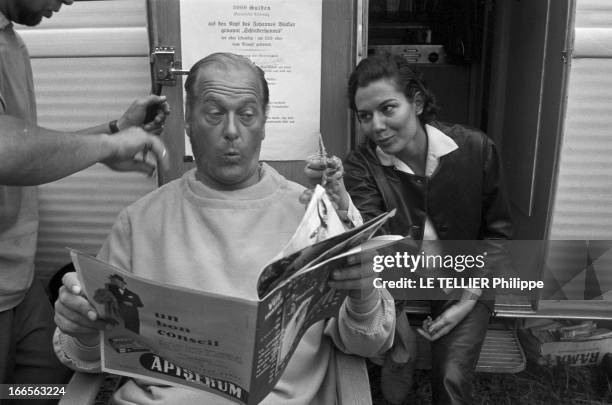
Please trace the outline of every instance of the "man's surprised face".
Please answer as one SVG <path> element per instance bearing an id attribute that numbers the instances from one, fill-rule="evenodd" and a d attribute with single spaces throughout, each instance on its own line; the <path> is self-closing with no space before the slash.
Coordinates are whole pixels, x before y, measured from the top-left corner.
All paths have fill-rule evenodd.
<path id="1" fill-rule="evenodd" d="M 247 68 L 211 64 L 203 67 L 198 73 L 197 80 L 194 87 L 194 100 L 187 114 L 187 132 L 190 138 L 197 166 L 197 179 L 210 187 L 223 190 L 233 190 L 251 186 L 259 180 L 259 156 L 262 142 L 265 136 L 265 115 L 261 85 L 255 73 Z"/>

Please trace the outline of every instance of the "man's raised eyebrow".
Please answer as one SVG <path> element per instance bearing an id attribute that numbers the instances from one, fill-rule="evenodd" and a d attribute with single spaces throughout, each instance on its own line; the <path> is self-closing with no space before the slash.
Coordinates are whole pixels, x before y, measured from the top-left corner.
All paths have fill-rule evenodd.
<path id="1" fill-rule="evenodd" d="M 200 95 L 200 99 L 203 104 L 210 103 L 217 105 L 219 107 L 224 108 L 224 105 L 227 101 L 221 98 L 220 98 L 218 94 L 214 92 L 206 92 Z M 238 108 L 245 108 L 250 106 L 255 107 L 261 107 L 261 103 L 259 101 L 254 95 L 249 95 L 248 97 L 242 98 L 239 102 Z"/>
<path id="2" fill-rule="evenodd" d="M 261 96 L 259 89 L 249 87 L 239 86 L 234 86 L 226 84 L 223 84 L 213 80 L 205 80 L 198 83 L 197 88 L 197 92 L 201 97 L 207 93 L 211 92 L 229 95 L 252 95 L 255 100 L 259 100 Z"/>

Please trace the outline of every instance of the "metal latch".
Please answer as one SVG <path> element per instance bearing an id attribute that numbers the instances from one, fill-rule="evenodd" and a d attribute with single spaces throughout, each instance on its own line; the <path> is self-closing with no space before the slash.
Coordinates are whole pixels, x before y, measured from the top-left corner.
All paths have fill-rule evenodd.
<path id="1" fill-rule="evenodd" d="M 159 46 L 154 48 L 153 52 L 151 54 L 151 60 L 153 76 L 155 84 L 159 85 L 172 86 L 176 86 L 176 75 L 186 75 L 190 72 L 187 70 L 182 70 L 180 61 L 175 61 L 175 48 L 168 46 Z"/>

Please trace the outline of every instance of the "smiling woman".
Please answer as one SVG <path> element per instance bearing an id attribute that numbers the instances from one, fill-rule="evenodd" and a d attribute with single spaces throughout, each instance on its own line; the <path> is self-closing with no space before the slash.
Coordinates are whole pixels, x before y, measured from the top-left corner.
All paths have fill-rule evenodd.
<path id="1" fill-rule="evenodd" d="M 355 94 L 355 103 L 360 126 L 364 134 L 380 147 L 386 154 L 395 155 L 410 166 L 414 168 L 416 173 L 423 175 L 427 143 L 425 129 L 419 123 L 418 117 L 423 111 L 423 97 L 417 92 L 410 100 L 399 90 L 393 81 L 384 79 L 376 81 L 358 89 Z"/>
<path id="2" fill-rule="evenodd" d="M 396 155 L 420 174 L 424 173 L 425 157 L 427 150 L 427 138 L 424 125 L 434 118 L 438 109 L 435 97 L 427 88 L 416 72 L 400 59 L 396 63 L 368 63 L 360 65 L 360 74 L 353 74 L 349 82 L 349 100 L 351 108 L 356 111 L 361 131 L 387 154 Z"/>
<path id="3" fill-rule="evenodd" d="M 461 125 L 447 125 L 434 120 L 437 107 L 434 98 L 416 71 L 403 57 L 395 55 L 379 55 L 366 58 L 359 64 L 349 79 L 349 98 L 352 108 L 357 114 L 360 129 L 369 139 L 349 155 L 345 164 L 347 188 L 356 206 L 366 219 L 395 208 L 398 212 L 389 222 L 385 232 L 421 240 L 447 240 L 510 239 L 512 226 L 496 148 L 492 141 L 481 132 Z M 484 338 L 492 304 L 490 291 L 472 286 L 453 286 L 448 292 L 448 300 L 431 301 L 433 320 L 424 325 L 424 332 L 432 342 L 432 379 L 433 403 L 473 403 L 470 389 L 475 367 Z M 412 370 L 416 356 L 415 334 L 403 315 L 397 319 L 395 347 L 387 354 L 381 377 L 383 393 L 390 403 L 403 403 L 410 394 L 412 386 Z M 400 301 L 397 314 L 404 314 Z M 467 291 L 476 298 L 465 299 Z"/>

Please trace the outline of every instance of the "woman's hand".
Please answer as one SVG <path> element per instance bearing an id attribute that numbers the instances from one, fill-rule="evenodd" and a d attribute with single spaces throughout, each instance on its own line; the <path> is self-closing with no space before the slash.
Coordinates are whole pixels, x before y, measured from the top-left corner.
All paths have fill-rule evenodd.
<path id="1" fill-rule="evenodd" d="M 337 156 L 327 157 L 317 155 L 308 159 L 304 171 L 312 185 L 320 184 L 324 187 L 334 206 L 343 220 L 342 213 L 346 213 L 349 207 L 350 198 L 343 181 L 343 177 L 344 171 L 342 162 Z M 308 203 L 312 194 L 312 190 L 306 190 L 300 199 L 302 203 Z"/>
<path id="2" fill-rule="evenodd" d="M 428 317 L 423 323 L 423 327 L 419 332 L 430 341 L 434 341 L 447 334 L 460 322 L 466 317 L 473 308 L 477 301 L 474 299 L 461 299 L 450 306 L 440 315 L 433 321 Z"/>
<path id="3" fill-rule="evenodd" d="M 94 346 L 98 343 L 100 330 L 111 328 L 111 325 L 105 321 L 100 319 L 98 314 L 95 309 L 87 300 L 75 272 L 65 273 L 62 279 L 63 286 L 60 288 L 58 300 L 55 303 L 55 323 L 62 332 L 76 338 L 84 344 L 88 346 Z"/>

